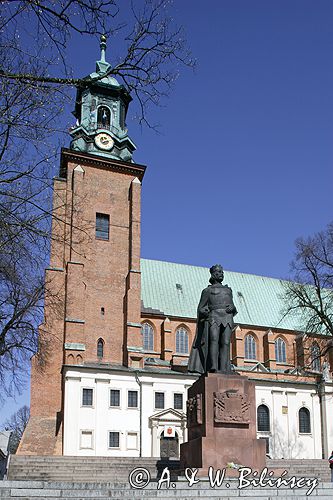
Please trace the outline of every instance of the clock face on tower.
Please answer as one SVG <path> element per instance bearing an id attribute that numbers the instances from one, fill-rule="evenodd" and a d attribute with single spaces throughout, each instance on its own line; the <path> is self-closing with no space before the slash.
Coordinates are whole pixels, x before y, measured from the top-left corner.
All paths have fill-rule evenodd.
<path id="1" fill-rule="evenodd" d="M 102 132 L 104 133 L 100 133 L 95 136 L 95 143 L 98 148 L 104 150 L 108 151 L 112 149 L 114 144 L 114 140 L 112 138 L 109 134 Z"/>

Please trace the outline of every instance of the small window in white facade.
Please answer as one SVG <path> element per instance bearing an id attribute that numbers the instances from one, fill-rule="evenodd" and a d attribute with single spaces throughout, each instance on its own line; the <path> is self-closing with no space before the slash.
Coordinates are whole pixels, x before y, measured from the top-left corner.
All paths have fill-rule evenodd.
<path id="1" fill-rule="evenodd" d="M 260 431 L 269 432 L 270 430 L 270 414 L 269 410 L 267 406 L 263 404 L 262 404 L 258 406 L 257 411 L 257 430 Z"/>
<path id="2" fill-rule="evenodd" d="M 80 448 L 83 449 L 93 449 L 93 431 L 91 430 L 81 430 L 80 435 Z"/>
<path id="3" fill-rule="evenodd" d="M 93 389 L 91 388 L 83 388 L 82 391 L 82 406 L 88 407 L 92 407 L 93 405 Z"/>
<path id="4" fill-rule="evenodd" d="M 134 390 L 129 390 L 128 393 L 128 408 L 137 408 L 138 406 L 138 391 Z"/>
<path id="5" fill-rule="evenodd" d="M 310 434 L 311 432 L 311 423 L 310 414 L 309 410 L 305 407 L 302 407 L 299 411 L 299 433 L 303 433 Z"/>
<path id="6" fill-rule="evenodd" d="M 182 410 L 183 408 L 183 394 L 181 393 L 174 393 L 174 409 Z"/>
<path id="7" fill-rule="evenodd" d="M 127 449 L 130 450 L 137 450 L 138 448 L 138 433 L 134 432 L 128 432 L 127 435 Z"/>
<path id="8" fill-rule="evenodd" d="M 109 448 L 119 448 L 120 446 L 120 433 L 117 431 L 110 431 L 109 434 Z"/>
<path id="9" fill-rule="evenodd" d="M 120 407 L 120 390 L 116 389 L 111 389 L 110 392 L 110 406 L 113 407 Z"/>
<path id="10" fill-rule="evenodd" d="M 164 396 L 164 392 L 155 392 L 155 409 L 164 409 L 165 405 Z"/>

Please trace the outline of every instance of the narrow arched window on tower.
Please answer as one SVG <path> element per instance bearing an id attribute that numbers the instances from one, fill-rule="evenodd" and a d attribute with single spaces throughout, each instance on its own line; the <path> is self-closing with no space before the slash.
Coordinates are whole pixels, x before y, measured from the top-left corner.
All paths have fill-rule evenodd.
<path id="1" fill-rule="evenodd" d="M 146 350 L 154 350 L 154 334 L 153 327 L 148 323 L 144 323 L 141 328 L 142 338 L 143 349 Z"/>
<path id="2" fill-rule="evenodd" d="M 100 338 L 97 343 L 97 356 L 99 359 L 103 358 L 104 352 L 104 343 L 103 339 Z"/>
<path id="3" fill-rule="evenodd" d="M 108 107 L 104 106 L 100 106 L 98 109 L 97 120 L 98 124 L 98 128 L 109 129 L 110 129 L 111 119 L 111 115 L 110 110 Z"/>
<path id="4" fill-rule="evenodd" d="M 249 334 L 247 334 L 245 338 L 245 359 L 249 359 L 254 360 L 256 359 L 256 343 L 254 338 L 253 335 Z"/>
<path id="5" fill-rule="evenodd" d="M 311 347 L 311 369 L 315 371 L 320 371 L 321 367 L 320 362 L 320 349 L 318 344 L 316 343 L 318 342 L 314 342 Z"/>

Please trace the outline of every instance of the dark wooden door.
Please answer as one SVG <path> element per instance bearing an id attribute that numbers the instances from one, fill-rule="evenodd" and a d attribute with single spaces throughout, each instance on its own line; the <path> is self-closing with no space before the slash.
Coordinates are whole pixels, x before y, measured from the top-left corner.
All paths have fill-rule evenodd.
<path id="1" fill-rule="evenodd" d="M 175 459 L 179 458 L 179 448 L 178 437 L 164 437 L 164 433 L 162 433 L 160 440 L 160 454 L 161 458 L 171 458 Z"/>

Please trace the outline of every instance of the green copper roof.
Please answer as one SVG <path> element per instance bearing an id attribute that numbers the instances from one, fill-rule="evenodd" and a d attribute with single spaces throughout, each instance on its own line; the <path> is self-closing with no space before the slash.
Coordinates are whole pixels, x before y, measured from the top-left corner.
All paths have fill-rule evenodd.
<path id="1" fill-rule="evenodd" d="M 189 318 L 195 318 L 197 306 L 200 298 L 201 292 L 209 283 L 210 274 L 208 268 L 145 259 L 141 259 L 142 283 L 142 299 L 144 311 L 149 312 L 161 313 L 166 316 Z M 282 280 L 266 277 L 235 272 L 225 271 L 224 283 L 232 287 L 234 300 L 238 313 L 235 317 L 235 323 L 272 328 L 278 328 L 294 330 L 300 330 L 296 317 L 283 317 L 282 309 L 284 304 L 282 298 L 284 289 Z"/>

